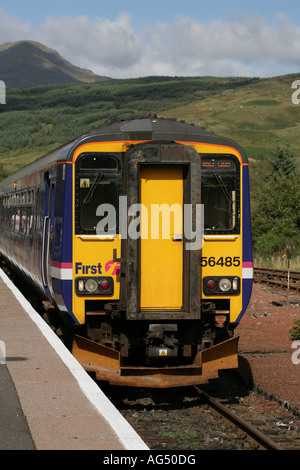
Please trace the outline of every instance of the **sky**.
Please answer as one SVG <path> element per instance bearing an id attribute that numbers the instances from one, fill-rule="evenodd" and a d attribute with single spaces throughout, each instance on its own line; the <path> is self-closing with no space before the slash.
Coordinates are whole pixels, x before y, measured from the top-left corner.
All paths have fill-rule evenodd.
<path id="1" fill-rule="evenodd" d="M 116 78 L 132 78 L 152 75 L 191 76 L 211 75 L 216 76 L 248 76 L 267 77 L 290 73 L 300 73 L 300 0 L 253 0 L 247 2 L 239 0 L 153 0 L 149 2 L 134 0 L 52 0 L 46 3 L 39 0 L 0 0 L 0 44 L 13 41 L 26 40 L 37 41 L 57 51 L 74 65 L 92 70 L 96 74 Z"/>

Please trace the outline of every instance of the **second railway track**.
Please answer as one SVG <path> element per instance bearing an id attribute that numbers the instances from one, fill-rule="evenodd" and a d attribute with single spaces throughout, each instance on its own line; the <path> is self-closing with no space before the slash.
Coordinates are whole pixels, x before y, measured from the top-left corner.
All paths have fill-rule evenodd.
<path id="1" fill-rule="evenodd" d="M 261 268 L 254 268 L 254 281 L 271 287 L 275 289 L 287 291 L 291 293 L 295 293 L 300 294 L 300 272 L 294 271 L 275 270 L 271 269 Z"/>
<path id="2" fill-rule="evenodd" d="M 243 437 L 251 439 L 254 448 L 265 450 L 283 450 L 283 448 L 277 444 L 267 436 L 261 432 L 257 429 L 221 403 L 198 388 L 196 387 L 197 392 L 202 400 L 212 408 L 216 412 L 227 421 L 234 426 L 239 430 L 245 433 Z"/>

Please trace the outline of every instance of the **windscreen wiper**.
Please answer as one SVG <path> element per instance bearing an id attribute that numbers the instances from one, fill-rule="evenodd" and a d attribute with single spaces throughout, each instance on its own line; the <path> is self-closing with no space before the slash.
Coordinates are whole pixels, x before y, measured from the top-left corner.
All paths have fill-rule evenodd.
<path id="1" fill-rule="evenodd" d="M 96 176 L 95 179 L 92 184 L 87 195 L 83 201 L 83 205 L 87 205 L 88 204 L 92 201 L 93 197 L 96 187 L 103 175 L 103 172 L 99 172 Z"/>
<path id="2" fill-rule="evenodd" d="M 228 202 L 230 203 L 232 202 L 232 198 L 226 186 L 223 181 L 223 180 L 220 175 L 219 175 L 215 173 L 214 172 L 214 176 L 218 182 Z"/>

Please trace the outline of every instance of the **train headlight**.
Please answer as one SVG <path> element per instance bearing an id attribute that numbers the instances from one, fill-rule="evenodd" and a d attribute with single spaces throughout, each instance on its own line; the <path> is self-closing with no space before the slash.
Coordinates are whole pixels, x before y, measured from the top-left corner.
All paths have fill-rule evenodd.
<path id="1" fill-rule="evenodd" d="M 114 290 L 114 282 L 112 277 L 81 277 L 75 279 L 75 290 L 76 294 L 81 295 L 109 295 L 113 294 Z"/>
<path id="2" fill-rule="evenodd" d="M 230 290 L 232 286 L 231 281 L 227 278 L 222 278 L 219 282 L 219 287 L 221 291 L 226 292 Z"/>
<path id="3" fill-rule="evenodd" d="M 232 294 L 240 294 L 240 277 L 235 277 L 229 276 L 225 278 L 220 276 L 207 276 L 203 278 L 203 290 L 204 294 L 208 295 Z"/>
<path id="4" fill-rule="evenodd" d="M 85 283 L 85 289 L 90 293 L 94 293 L 98 288 L 98 284 L 96 280 L 92 278 L 89 278 Z"/>

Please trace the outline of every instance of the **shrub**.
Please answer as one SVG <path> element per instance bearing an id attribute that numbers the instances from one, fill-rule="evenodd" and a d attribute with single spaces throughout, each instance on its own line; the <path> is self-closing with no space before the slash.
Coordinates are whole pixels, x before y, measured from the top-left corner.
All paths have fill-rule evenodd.
<path id="1" fill-rule="evenodd" d="M 300 319 L 298 319 L 294 321 L 295 325 L 295 326 L 289 330 L 289 334 L 290 334 L 292 340 L 300 340 Z"/>

